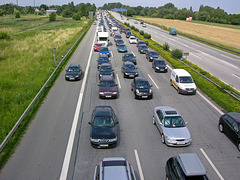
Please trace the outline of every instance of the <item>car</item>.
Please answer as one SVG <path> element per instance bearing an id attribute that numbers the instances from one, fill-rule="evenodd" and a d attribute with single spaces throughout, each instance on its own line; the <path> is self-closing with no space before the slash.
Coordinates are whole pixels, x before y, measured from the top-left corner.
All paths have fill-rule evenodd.
<path id="1" fill-rule="evenodd" d="M 190 133 L 187 127 L 186 128 L 186 124 L 180 114 L 174 108 L 167 106 L 158 106 L 160 107 L 155 107 L 153 113 L 153 124 L 156 125 L 156 126 L 160 133 L 162 143 L 167 145 L 170 146 L 190 146 L 192 141 Z"/>
<path id="2" fill-rule="evenodd" d="M 159 54 L 154 50 L 148 50 L 146 54 L 146 59 L 150 62 L 154 61 L 152 60 L 154 59 L 158 59 L 159 58 Z"/>
<path id="3" fill-rule="evenodd" d="M 153 68 L 155 72 L 168 72 L 168 68 L 164 60 L 162 59 L 153 59 L 152 65 L 152 69 Z"/>
<path id="4" fill-rule="evenodd" d="M 105 158 L 99 162 L 97 166 L 95 167 L 94 176 L 94 180 L 110 180 L 114 179 L 125 180 L 136 180 L 136 178 L 134 170 L 132 166 L 125 158 L 121 157 L 107 157 L 109 158 Z"/>
<path id="5" fill-rule="evenodd" d="M 146 54 L 148 51 L 148 46 L 147 48 L 146 44 L 140 44 L 138 47 L 138 51 L 142 54 Z"/>
<path id="6" fill-rule="evenodd" d="M 128 51 L 126 45 L 124 44 L 120 44 L 117 46 L 118 52 L 124 53 Z"/>
<path id="7" fill-rule="evenodd" d="M 124 30 L 125 35 L 128 31 L 131 31 L 130 28 L 124 28 L 125 32 Z"/>
<path id="8" fill-rule="evenodd" d="M 137 45 L 136 43 L 137 48 L 140 44 L 146 45 L 146 42 L 142 40 L 138 40 Z"/>
<path id="9" fill-rule="evenodd" d="M 128 38 L 132 35 L 131 31 L 127 31 L 126 34 L 126 38 Z"/>
<path id="10" fill-rule="evenodd" d="M 124 44 L 124 41 L 121 39 L 117 39 L 116 42 L 116 46 L 118 46 L 120 44 Z"/>
<path id="11" fill-rule="evenodd" d="M 123 63 L 124 62 L 129 61 L 135 64 L 136 65 L 137 64 L 135 55 L 131 52 L 128 52 L 124 54 L 122 58 Z"/>
<path id="12" fill-rule="evenodd" d="M 177 31 L 176 28 L 171 28 L 169 32 L 170 35 L 177 35 Z"/>
<path id="13" fill-rule="evenodd" d="M 103 46 L 102 46 L 99 51 L 99 53 L 100 55 L 105 54 L 109 57 L 111 56 L 110 52 L 108 48 L 109 47 Z"/>
<path id="14" fill-rule="evenodd" d="M 131 84 L 131 91 L 133 91 L 135 96 L 135 99 L 152 99 L 153 95 L 152 88 L 151 90 L 152 85 L 150 85 L 147 79 L 143 77 L 135 77 Z"/>
<path id="15" fill-rule="evenodd" d="M 134 24 L 138 24 L 138 21 L 134 21 Z"/>
<path id="16" fill-rule="evenodd" d="M 94 51 L 95 51 L 99 52 L 102 45 L 101 43 L 95 43 L 94 47 Z"/>
<path id="17" fill-rule="evenodd" d="M 136 37 L 131 35 L 129 38 L 129 43 L 132 44 L 136 44 L 137 42 L 137 38 Z"/>
<path id="18" fill-rule="evenodd" d="M 229 137 L 230 141 L 231 139 L 233 143 L 237 145 L 237 148 L 239 152 L 240 150 L 240 113 L 234 112 L 228 112 L 230 113 L 226 113 L 221 116 L 220 117 L 218 127 L 220 132 L 224 133 L 225 135 Z"/>
<path id="19" fill-rule="evenodd" d="M 115 82 L 112 76 L 107 75 L 103 75 L 105 76 L 102 76 L 98 85 L 99 87 L 99 98 L 117 98 L 118 96 L 118 86 Z"/>
<path id="20" fill-rule="evenodd" d="M 96 25 L 96 21 L 95 22 L 94 20 L 93 25 Z"/>
<path id="21" fill-rule="evenodd" d="M 142 20 L 140 23 L 141 24 L 143 24 Z"/>
<path id="22" fill-rule="evenodd" d="M 119 122 L 116 116 L 114 111 L 111 106 L 96 106 L 92 113 L 91 120 L 92 121 L 88 122 L 91 126 L 90 131 L 90 142 L 93 148 L 112 148 L 116 146 L 118 142 L 118 134 L 119 128 L 118 126 Z"/>
<path id="23" fill-rule="evenodd" d="M 103 55 L 99 55 L 99 57 L 97 61 L 98 62 L 97 65 L 98 70 L 99 68 L 101 65 L 101 64 L 106 63 L 110 63 L 110 60 L 106 54 L 101 54 Z"/>
<path id="24" fill-rule="evenodd" d="M 82 69 L 80 65 L 80 64 L 75 63 L 71 63 L 67 69 L 66 70 L 65 76 L 65 80 L 69 81 L 72 80 L 80 80 L 82 75 Z"/>
<path id="25" fill-rule="evenodd" d="M 138 69 L 137 71 L 138 67 L 137 69 L 132 62 L 127 62 L 129 61 L 125 62 L 124 62 L 122 66 L 122 70 L 123 76 L 124 78 L 128 77 L 131 78 L 131 77 L 133 78 L 137 76 L 138 76 Z"/>
<path id="26" fill-rule="evenodd" d="M 142 24 L 142 27 L 146 27 L 146 24 Z"/>
<path id="27" fill-rule="evenodd" d="M 115 43 L 117 39 L 122 39 L 121 35 L 120 34 L 116 34 L 115 33 L 114 38 Z"/>
<path id="28" fill-rule="evenodd" d="M 183 153 L 176 156 L 169 158 L 166 163 L 165 167 L 166 175 L 166 179 L 171 180 L 208 180 L 207 173 L 206 175 L 207 172 L 204 166 L 199 158 L 196 153 Z"/>
<path id="29" fill-rule="evenodd" d="M 114 78 L 115 77 L 114 70 L 113 68 L 112 70 L 112 67 L 110 63 L 103 63 L 99 68 L 99 80 L 102 76 L 107 75 L 109 75 L 113 77 Z"/>

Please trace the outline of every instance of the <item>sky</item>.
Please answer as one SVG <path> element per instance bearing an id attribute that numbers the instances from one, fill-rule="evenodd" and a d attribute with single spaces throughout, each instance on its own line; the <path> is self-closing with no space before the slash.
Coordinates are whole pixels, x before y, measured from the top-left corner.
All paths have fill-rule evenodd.
<path id="1" fill-rule="evenodd" d="M 67 4 L 73 1 L 76 6 L 76 4 L 85 3 L 89 3 L 93 4 L 93 3 L 97 6 L 95 7 L 100 7 L 104 5 L 104 3 L 108 3 L 119 2 L 124 5 L 134 6 L 151 7 L 157 7 L 162 6 L 168 3 L 173 3 L 178 9 L 185 8 L 190 9 L 191 5 L 193 9 L 193 11 L 198 11 L 200 6 L 200 5 L 209 6 L 215 8 L 219 7 L 229 14 L 240 14 L 240 0 L 151 0 L 147 3 L 146 0 L 116 0 L 118 1 L 110 0 L 103 0 L 105 1 L 98 0 L 0 0 L 0 5 L 8 3 L 18 4 L 20 6 L 34 6 L 34 1 L 36 6 L 40 6 L 41 4 L 52 5 L 60 5 Z"/>

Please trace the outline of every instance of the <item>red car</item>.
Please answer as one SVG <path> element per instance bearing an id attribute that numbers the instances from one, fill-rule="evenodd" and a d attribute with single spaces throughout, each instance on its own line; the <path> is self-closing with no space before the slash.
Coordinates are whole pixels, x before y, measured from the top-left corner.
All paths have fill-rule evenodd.
<path id="1" fill-rule="evenodd" d="M 94 46 L 94 51 L 98 51 L 99 52 L 102 45 L 101 43 L 96 43 Z"/>

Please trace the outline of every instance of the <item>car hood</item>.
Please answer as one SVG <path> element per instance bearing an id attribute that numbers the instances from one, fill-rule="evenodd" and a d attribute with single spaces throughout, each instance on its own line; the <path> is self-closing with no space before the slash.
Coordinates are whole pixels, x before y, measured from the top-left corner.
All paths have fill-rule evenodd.
<path id="1" fill-rule="evenodd" d="M 109 87 L 101 87 L 100 85 L 99 90 L 101 92 L 117 92 L 117 86 Z"/>
<path id="2" fill-rule="evenodd" d="M 103 75 L 112 75 L 114 73 L 111 71 L 101 71 L 100 74 Z"/>
<path id="3" fill-rule="evenodd" d="M 69 75 L 74 76 L 75 76 L 80 74 L 80 72 L 66 72 L 66 76 L 71 76 Z"/>
<path id="4" fill-rule="evenodd" d="M 136 61 L 136 58 L 125 58 L 125 61 Z"/>
<path id="5" fill-rule="evenodd" d="M 167 67 L 165 66 L 167 65 L 156 65 L 156 67 L 163 68 Z"/>
<path id="6" fill-rule="evenodd" d="M 184 139 L 192 137 L 190 135 L 190 133 L 187 127 L 171 128 L 166 128 L 165 126 L 164 130 L 165 132 L 165 136 L 166 136 L 176 139 Z"/>
<path id="7" fill-rule="evenodd" d="M 140 91 L 139 92 L 145 93 L 143 92 L 149 92 L 150 88 L 136 88 Z"/>
<path id="8" fill-rule="evenodd" d="M 196 86 L 195 83 L 184 83 L 186 84 L 182 83 L 181 86 L 181 87 L 188 88 L 194 88 L 195 90 Z"/>
<path id="9" fill-rule="evenodd" d="M 95 127 L 93 126 L 91 130 L 91 132 L 90 136 L 94 139 L 112 139 L 116 137 L 117 135 L 116 130 L 116 126 L 114 127 Z"/>
<path id="10" fill-rule="evenodd" d="M 139 72 L 135 69 L 131 69 L 133 70 L 124 70 L 124 73 L 135 73 Z"/>
<path id="11" fill-rule="evenodd" d="M 152 55 L 148 57 L 152 58 L 156 59 L 160 57 L 157 55 Z"/>

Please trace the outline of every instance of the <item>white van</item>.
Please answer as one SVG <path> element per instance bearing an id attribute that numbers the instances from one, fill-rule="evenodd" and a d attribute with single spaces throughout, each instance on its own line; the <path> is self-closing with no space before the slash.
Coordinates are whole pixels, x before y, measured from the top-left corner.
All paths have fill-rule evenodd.
<path id="1" fill-rule="evenodd" d="M 170 81 L 171 85 L 174 86 L 177 90 L 179 94 L 196 94 L 196 86 L 194 82 L 194 81 L 191 76 L 186 70 L 182 69 L 173 69 L 171 74 Z"/>

